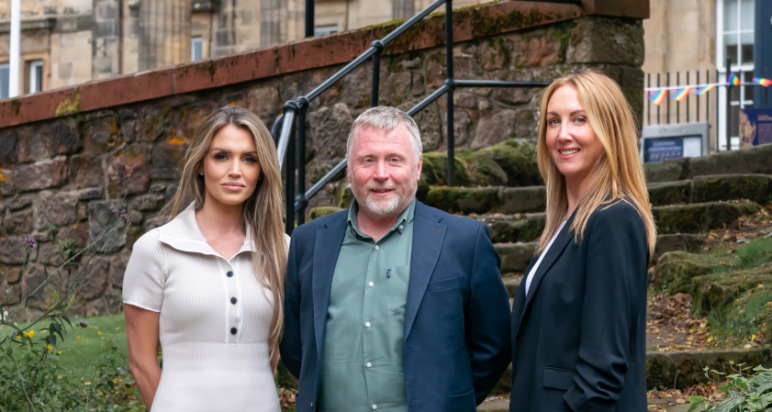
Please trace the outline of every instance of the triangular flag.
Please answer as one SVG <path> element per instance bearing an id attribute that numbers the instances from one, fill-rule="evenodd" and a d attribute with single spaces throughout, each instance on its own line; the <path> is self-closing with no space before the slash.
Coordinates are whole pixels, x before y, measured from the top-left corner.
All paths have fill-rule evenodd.
<path id="1" fill-rule="evenodd" d="M 665 100 L 667 96 L 668 90 L 664 89 L 657 92 L 653 95 L 652 96 L 650 100 L 655 104 L 657 105 L 661 105 Z"/>
<path id="2" fill-rule="evenodd" d="M 754 82 L 764 87 L 769 87 L 771 84 L 772 86 L 772 80 L 763 78 L 753 78 Z"/>
<path id="3" fill-rule="evenodd" d="M 680 102 L 684 100 L 688 97 L 690 90 L 691 92 L 691 87 L 686 87 L 677 93 L 673 94 L 672 99 Z"/>
<path id="4" fill-rule="evenodd" d="M 710 84 L 703 87 L 699 90 L 696 92 L 697 96 L 700 96 L 708 92 L 717 86 L 714 84 Z"/>
<path id="5" fill-rule="evenodd" d="M 741 84 L 740 78 L 736 75 L 737 74 L 732 73 L 729 79 L 729 84 L 733 85 L 734 86 L 740 86 Z"/>

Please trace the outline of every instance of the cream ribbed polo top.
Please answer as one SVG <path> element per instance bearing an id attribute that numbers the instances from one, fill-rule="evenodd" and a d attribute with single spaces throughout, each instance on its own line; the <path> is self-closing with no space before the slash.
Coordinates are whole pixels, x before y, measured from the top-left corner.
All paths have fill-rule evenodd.
<path id="1" fill-rule="evenodd" d="M 163 353 L 163 372 L 151 412 L 209 412 L 217 410 L 232 412 L 281 412 L 269 358 L 269 337 L 273 311 L 271 293 L 257 281 L 251 259 L 255 249 L 250 230 L 240 251 L 228 261 L 207 244 L 196 223 L 194 209 L 192 204 L 168 224 L 147 232 L 135 243 L 125 274 L 123 293 L 124 304 L 160 313 L 159 324 L 160 341 Z"/>

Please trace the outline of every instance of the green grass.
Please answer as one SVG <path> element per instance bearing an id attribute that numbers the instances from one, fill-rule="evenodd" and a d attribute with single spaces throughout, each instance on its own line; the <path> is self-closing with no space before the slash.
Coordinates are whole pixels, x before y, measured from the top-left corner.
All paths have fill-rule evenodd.
<path id="1" fill-rule="evenodd" d="M 105 316 L 79 319 L 71 319 L 73 327 L 67 327 L 64 342 L 60 343 L 54 351 L 60 367 L 71 378 L 88 380 L 98 375 L 98 369 L 103 360 L 105 351 L 109 348 L 109 343 L 115 344 L 120 354 L 125 355 L 125 362 L 123 366 L 128 367 L 128 354 L 125 318 L 123 314 Z M 48 335 L 43 331 L 49 324 L 44 321 L 34 326 L 33 330 L 38 329 L 34 341 L 43 340 Z M 81 321 L 88 323 L 87 327 L 78 326 Z M 29 324 L 20 325 L 20 327 L 25 327 Z"/>

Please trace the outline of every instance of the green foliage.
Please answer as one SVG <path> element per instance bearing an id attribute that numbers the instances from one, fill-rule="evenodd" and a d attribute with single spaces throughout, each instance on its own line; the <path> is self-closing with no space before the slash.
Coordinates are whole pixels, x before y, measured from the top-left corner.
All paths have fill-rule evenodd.
<path id="1" fill-rule="evenodd" d="M 79 254 L 81 250 L 76 240 L 71 238 L 64 240 L 59 240 L 55 250 L 58 255 L 64 260 L 68 260 L 72 257 Z"/>
<path id="2" fill-rule="evenodd" d="M 691 405 L 689 412 L 695 411 L 703 407 L 705 412 L 744 412 L 767 411 L 772 405 L 772 369 L 768 369 L 761 366 L 752 369 L 741 364 L 733 365 L 734 373 L 729 375 L 705 368 L 705 376 L 717 383 L 719 379 L 727 379 L 727 383 L 718 388 L 729 395 L 717 405 L 710 405 L 706 398 L 701 396 L 694 396 L 689 399 Z M 716 376 L 716 379 L 710 377 L 711 373 Z"/>
<path id="3" fill-rule="evenodd" d="M 145 410 L 137 398 L 132 379 L 125 367 L 126 360 L 120 349 L 110 341 L 99 339 L 101 350 L 92 350 L 88 357 L 93 361 L 95 355 L 99 362 L 95 371 L 90 378 L 67 376 L 68 372 L 60 364 L 61 356 L 72 336 L 75 328 L 69 318 L 72 313 L 70 307 L 75 300 L 77 290 L 89 277 L 90 273 L 104 257 L 96 254 L 111 232 L 117 230 L 125 230 L 129 219 L 120 217 L 116 208 L 113 217 L 100 237 L 85 249 L 76 252 L 71 243 L 62 242 L 57 249 L 70 255 L 64 264 L 52 271 L 44 267 L 45 280 L 16 306 L 9 305 L 10 295 L 0 297 L 0 403 L 0 412 L 15 411 L 25 412 L 52 411 L 99 411 L 124 412 Z M 33 308 L 42 314 L 28 324 L 20 326 L 10 321 L 21 309 Z M 54 282 L 66 266 L 77 266 L 70 273 L 70 282 L 66 289 Z M 33 239 L 29 239 L 24 263 L 20 270 L 24 272 L 29 261 L 32 250 L 38 245 Z M 46 302 L 38 296 L 44 287 L 52 290 Z M 77 265 L 83 257 L 88 257 L 82 266 Z M 81 340 L 76 333 L 74 340 Z"/>

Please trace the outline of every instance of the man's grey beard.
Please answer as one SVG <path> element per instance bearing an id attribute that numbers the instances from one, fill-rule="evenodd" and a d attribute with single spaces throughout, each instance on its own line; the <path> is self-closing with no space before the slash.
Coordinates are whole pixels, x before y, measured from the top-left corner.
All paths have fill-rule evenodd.
<path id="1" fill-rule="evenodd" d="M 413 198 L 417 190 L 417 184 L 411 179 L 412 184 L 409 184 L 408 187 L 397 188 L 391 187 L 383 187 L 386 188 L 393 188 L 395 196 L 388 200 L 376 201 L 370 196 L 368 196 L 370 188 L 376 188 L 372 186 L 366 186 L 362 193 L 352 187 L 356 199 L 360 207 L 364 207 L 369 211 L 380 216 L 388 216 L 398 211 L 402 211 Z"/>

